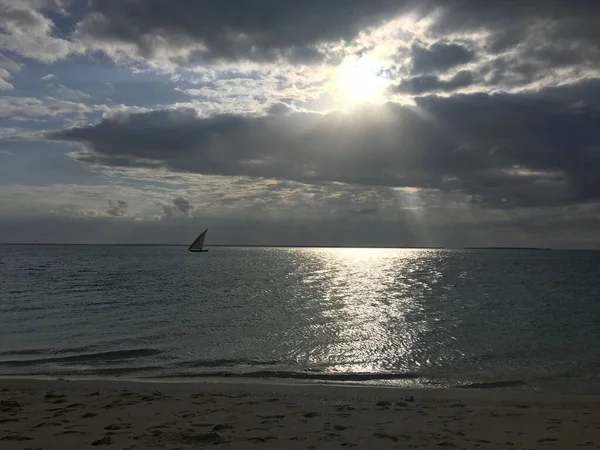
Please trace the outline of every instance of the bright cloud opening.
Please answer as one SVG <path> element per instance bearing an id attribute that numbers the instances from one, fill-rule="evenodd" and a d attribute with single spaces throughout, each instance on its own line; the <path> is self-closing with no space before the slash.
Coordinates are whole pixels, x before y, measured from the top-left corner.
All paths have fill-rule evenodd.
<path id="1" fill-rule="evenodd" d="M 339 70 L 338 87 L 343 101 L 354 103 L 365 102 L 376 102 L 381 99 L 385 86 L 385 80 L 381 75 L 383 67 L 382 63 L 374 56 L 366 55 L 359 57 L 355 56 L 347 57 L 342 64 Z"/>

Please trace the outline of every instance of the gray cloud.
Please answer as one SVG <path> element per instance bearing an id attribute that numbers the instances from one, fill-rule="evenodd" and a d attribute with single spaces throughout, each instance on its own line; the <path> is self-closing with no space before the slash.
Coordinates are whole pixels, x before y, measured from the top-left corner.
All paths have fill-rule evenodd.
<path id="1" fill-rule="evenodd" d="M 169 217 L 173 217 L 175 210 L 172 206 L 159 203 L 158 202 L 157 206 L 161 207 L 162 210 L 165 216 L 171 218 Z"/>
<path id="2" fill-rule="evenodd" d="M 583 41 L 597 46 L 600 29 L 595 25 L 600 11 L 600 4 L 594 0 L 571 1 L 567 0 L 548 0 L 543 2 L 543 7 L 535 1 L 512 2 L 509 7 L 503 1 L 450 0 L 440 2 L 439 16 L 432 31 L 443 34 L 458 31 L 484 30 L 492 34 L 488 44 L 489 51 L 500 52 L 515 46 L 527 38 L 527 33 L 543 34 L 550 38 L 558 38 L 569 40 Z"/>
<path id="3" fill-rule="evenodd" d="M 107 165 L 140 167 L 163 166 L 172 170 L 207 174 L 264 177 L 312 183 L 336 181 L 353 184 L 426 188 L 469 193 L 477 201 L 491 207 L 509 208 L 526 205 L 537 206 L 578 202 L 600 197 L 600 181 L 597 176 L 600 165 L 600 115 L 596 109 L 576 108 L 569 102 L 544 100 L 541 93 L 516 95 L 496 94 L 458 95 L 449 98 L 419 97 L 415 108 L 392 104 L 365 107 L 351 114 L 292 114 L 284 116 L 245 117 L 230 114 L 200 119 L 193 110 L 157 111 L 104 120 L 96 125 L 70 129 L 51 134 L 49 138 L 83 143 L 88 150 L 76 156 L 82 161 Z"/>
<path id="4" fill-rule="evenodd" d="M 363 214 L 338 218 L 322 217 L 318 220 L 288 219 L 261 219 L 204 217 L 201 225 L 210 229 L 210 241 L 214 244 L 225 243 L 235 245 L 342 245 L 389 246 L 445 246 L 452 247 L 494 245 L 517 246 L 547 246 L 561 248 L 600 248 L 596 233 L 600 222 L 597 215 L 579 208 L 567 211 L 562 208 L 553 208 L 543 214 L 527 211 L 510 216 L 491 217 L 476 211 L 469 211 L 470 221 L 465 224 L 464 211 L 453 215 L 451 209 L 442 219 L 429 217 L 425 214 L 420 216 L 407 216 L 393 220 L 385 221 L 367 211 Z M 103 244 L 110 243 L 139 244 L 148 243 L 189 244 L 198 234 L 198 221 L 175 217 L 168 221 L 135 221 L 131 219 L 113 220 L 74 210 L 72 214 L 21 218 L 0 217 L 0 233 L 8 238 L 8 242 L 28 242 L 33 234 L 41 242 Z"/>
<path id="5" fill-rule="evenodd" d="M 123 200 L 112 201 L 114 200 L 108 200 L 109 206 L 107 210 L 107 214 L 114 217 L 120 217 L 125 215 L 128 207 L 128 203 Z"/>
<path id="6" fill-rule="evenodd" d="M 166 5 L 162 0 L 147 0 L 142 3 L 130 1 L 112 0 L 100 0 L 92 2 L 92 12 L 78 26 L 78 33 L 83 39 L 107 45 L 133 44 L 137 55 L 147 59 L 155 58 L 160 45 L 182 49 L 200 43 L 202 48 L 193 49 L 189 55 L 193 59 L 213 59 L 270 61 L 282 57 L 297 61 L 316 61 L 322 56 L 315 45 L 322 42 L 351 39 L 367 26 L 375 25 L 401 12 L 406 4 L 412 5 L 412 1 L 378 1 L 374 2 L 361 0 L 311 0 L 300 2 L 283 2 L 272 0 L 249 2 L 242 0 L 230 0 L 224 3 L 205 0 L 177 0 Z"/>
<path id="7" fill-rule="evenodd" d="M 0 48 L 9 50 L 16 53 L 45 62 L 50 63 L 74 53 L 80 53 L 84 51 L 83 47 L 77 43 L 59 36 L 58 30 L 52 18 L 63 14 L 62 0 L 0 0 Z"/>
<path id="8" fill-rule="evenodd" d="M 600 14 L 600 3 L 593 0 L 570 1 L 564 0 L 545 0 L 542 8 L 537 1 L 512 2 L 508 9 L 505 2 L 497 1 L 480 2 L 468 0 L 448 0 L 438 11 L 438 18 L 429 31 L 435 35 L 462 34 L 473 32 L 486 33 L 480 38 L 483 44 L 482 51 L 488 64 L 484 65 L 484 70 L 488 75 L 488 84 L 521 85 L 530 83 L 548 76 L 553 70 L 570 69 L 569 77 L 580 78 L 585 69 L 600 70 L 600 29 L 597 25 L 597 18 Z M 567 75 L 562 73 L 563 78 Z"/>
<path id="9" fill-rule="evenodd" d="M 171 204 L 157 203 L 157 204 L 162 210 L 165 217 L 171 218 L 175 216 L 177 213 L 181 214 L 186 215 L 194 208 L 188 200 L 181 197 L 178 197 L 173 200 Z"/>
<path id="10" fill-rule="evenodd" d="M 443 42 L 436 42 L 427 47 L 425 47 L 420 44 L 413 44 L 411 48 L 412 70 L 413 73 L 420 73 L 443 72 L 454 67 L 468 63 L 474 60 L 475 56 L 475 52 L 463 44 Z"/>
<path id="11" fill-rule="evenodd" d="M 457 73 L 448 80 L 443 80 L 435 75 L 423 75 L 406 79 L 394 89 L 398 92 L 403 92 L 415 95 L 419 95 L 427 93 L 442 92 L 448 92 L 474 85 L 475 80 L 471 71 L 464 70 Z"/>
<path id="12" fill-rule="evenodd" d="M 436 20 L 430 30 L 433 36 L 460 35 L 470 32 L 487 32 L 490 38 L 482 37 L 485 52 L 497 54 L 519 47 L 519 53 L 542 64 L 559 65 L 567 62 L 582 63 L 600 60 L 600 33 L 595 20 L 600 12 L 600 4 L 594 0 L 547 0 L 541 9 L 536 1 L 514 2 L 509 9 L 501 1 L 449 0 L 386 0 L 382 1 L 344 0 L 285 2 L 270 0 L 255 2 L 235 0 L 222 4 L 206 0 L 176 0 L 167 6 L 160 0 L 148 0 L 144 2 L 109 0 L 93 1 L 89 14 L 78 24 L 77 34 L 93 48 L 100 48 L 114 56 L 125 54 L 146 60 L 166 58 L 177 64 L 186 64 L 191 61 L 238 60 L 272 61 L 282 57 L 292 61 L 317 61 L 325 56 L 317 46 L 324 42 L 349 41 L 370 26 L 376 26 L 406 12 L 417 12 L 417 17 L 435 13 Z M 470 46 L 460 41 L 440 40 L 428 46 L 416 42 L 410 49 L 414 74 L 424 74 L 447 70 L 474 60 L 476 53 Z"/>
<path id="13" fill-rule="evenodd" d="M 193 207 L 188 200 L 184 199 L 185 198 L 177 197 L 173 202 L 173 203 L 181 213 L 186 214 L 193 209 Z"/>
<path id="14" fill-rule="evenodd" d="M 21 65 L 0 53 L 0 90 L 11 90 L 15 87 L 7 80 L 12 78 L 12 73 L 20 71 Z"/>

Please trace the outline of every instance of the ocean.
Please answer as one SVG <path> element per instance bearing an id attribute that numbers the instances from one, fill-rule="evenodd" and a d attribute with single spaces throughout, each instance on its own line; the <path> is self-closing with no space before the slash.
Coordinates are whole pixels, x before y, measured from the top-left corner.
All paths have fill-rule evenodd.
<path id="1" fill-rule="evenodd" d="M 572 393 L 600 393 L 600 252 L 543 250 L 482 250 L 306 248 L 211 248 L 209 253 L 193 254 L 178 246 L 102 246 L 0 245 L 0 376 L 118 377 L 144 379 L 183 380 L 229 377 L 258 381 L 358 383 L 416 388 L 507 388 Z"/>

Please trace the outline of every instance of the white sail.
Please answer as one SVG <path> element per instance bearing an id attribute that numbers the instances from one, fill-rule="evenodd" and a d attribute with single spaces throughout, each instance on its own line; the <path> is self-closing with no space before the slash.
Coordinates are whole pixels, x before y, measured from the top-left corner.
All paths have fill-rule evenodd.
<path id="1" fill-rule="evenodd" d="M 193 243 L 189 246 L 188 250 L 191 251 L 203 251 L 204 240 L 208 230 L 205 230 L 204 232 L 199 235 Z"/>

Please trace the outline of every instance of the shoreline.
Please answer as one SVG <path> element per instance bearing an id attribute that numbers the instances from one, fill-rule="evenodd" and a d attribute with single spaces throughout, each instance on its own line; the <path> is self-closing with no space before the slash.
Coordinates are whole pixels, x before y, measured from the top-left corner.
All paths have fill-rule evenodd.
<path id="1" fill-rule="evenodd" d="M 411 377 L 362 379 L 360 376 L 356 379 L 343 377 L 310 377 L 250 376 L 235 374 L 178 375 L 158 376 L 147 375 L 143 376 L 91 374 L 66 374 L 41 373 L 37 374 L 0 374 L 0 383 L 4 381 L 28 381 L 92 383 L 113 383 L 166 385 L 171 386 L 180 384 L 187 385 L 217 385 L 221 384 L 247 386 L 257 385 L 278 386 L 301 386 L 312 387 L 316 386 L 364 389 L 385 389 L 402 391 L 437 392 L 469 392 L 490 393 L 497 392 L 508 393 L 574 397 L 596 397 L 600 399 L 600 386 L 596 383 L 566 388 L 570 384 L 562 382 L 554 386 L 538 385 L 526 380 L 511 380 L 455 382 L 440 382 L 433 382 L 429 379 L 422 379 Z"/>
<path id="2" fill-rule="evenodd" d="M 236 449 L 258 448 L 295 450 L 338 449 L 344 447 L 369 448 L 373 450 L 395 448 L 516 448 L 543 449 L 600 448 L 600 395 L 554 394 L 501 390 L 420 389 L 322 384 L 241 383 L 230 380 L 191 382 L 120 380 L 0 378 L 0 447 L 4 450 L 42 449 L 53 450 L 79 450 L 83 448 L 192 450 L 206 447 Z"/>
<path id="3" fill-rule="evenodd" d="M 286 395 L 291 393 L 317 397 L 321 396 L 345 398 L 384 398 L 399 401 L 408 396 L 419 397 L 423 400 L 450 399 L 476 400 L 496 403 L 524 401 L 547 403 L 566 402 L 589 404 L 597 404 L 600 412 L 600 394 L 551 392 L 531 390 L 520 390 L 503 387 L 493 388 L 433 387 L 401 387 L 390 385 L 374 385 L 328 382 L 315 382 L 307 380 L 222 377 L 200 378 L 165 378 L 78 377 L 27 376 L 0 376 L 0 388 L 14 387 L 32 389 L 40 388 L 49 389 L 100 389 L 113 390 L 128 389 L 139 390 L 151 389 L 185 393 L 201 391 L 221 392 L 240 391 L 250 392 L 260 395 L 275 393 Z"/>

